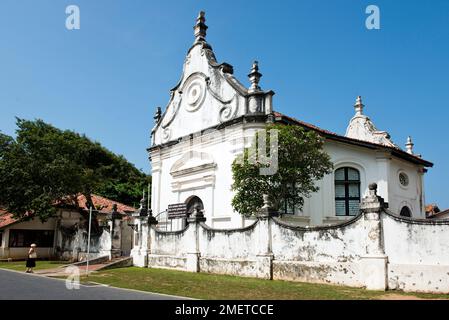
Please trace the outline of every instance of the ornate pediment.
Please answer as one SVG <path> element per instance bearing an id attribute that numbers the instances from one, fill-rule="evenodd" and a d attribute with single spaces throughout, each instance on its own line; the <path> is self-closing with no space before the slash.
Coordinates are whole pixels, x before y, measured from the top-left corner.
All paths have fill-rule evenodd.
<path id="1" fill-rule="evenodd" d="M 356 114 L 351 120 L 347 129 L 345 136 L 351 138 L 370 142 L 387 146 L 399 148 L 398 146 L 394 144 L 388 132 L 378 130 L 370 119 L 370 118 L 363 114 L 363 110 L 364 106 L 362 102 L 360 95 L 357 99 L 355 106 Z"/>
<path id="2" fill-rule="evenodd" d="M 258 71 L 258 64 L 253 65 L 253 69 L 249 76 L 252 83 L 249 89 L 245 88 L 233 75 L 233 67 L 226 63 L 218 64 L 211 47 L 206 41 L 206 29 L 204 13 L 200 13 L 195 26 L 195 40 L 186 57 L 181 78 L 178 84 L 171 91 L 169 103 L 162 115 L 158 110 L 155 117 L 156 124 L 152 131 L 152 145 L 160 145 L 220 124 L 246 114 L 269 114 L 272 110 L 271 103 L 272 91 L 266 92 L 262 91 L 258 85 L 261 75 Z"/>
<path id="3" fill-rule="evenodd" d="M 216 166 L 215 162 L 211 155 L 203 152 L 192 151 L 187 152 L 179 159 L 174 163 L 170 170 L 170 174 L 174 177 L 178 177 L 195 174 L 199 172 L 203 172 L 207 171 L 214 170 Z"/>

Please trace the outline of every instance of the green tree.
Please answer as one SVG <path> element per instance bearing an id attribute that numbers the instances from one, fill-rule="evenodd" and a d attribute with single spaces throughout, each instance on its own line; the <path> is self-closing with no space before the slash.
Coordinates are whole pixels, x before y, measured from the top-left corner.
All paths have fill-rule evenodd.
<path id="1" fill-rule="evenodd" d="M 60 202 L 80 194 L 85 194 L 88 204 L 92 204 L 91 194 L 95 193 L 126 204 L 133 205 L 138 203 L 142 194 L 142 189 L 146 189 L 152 178 L 137 169 L 122 156 L 118 156 L 83 135 L 67 130 L 60 130 L 40 120 L 32 121 L 17 119 L 17 135 L 15 139 L 0 133 L 0 203 L 19 218 L 26 218 L 30 213 L 44 221 L 53 216 L 56 212 L 55 201 Z"/>
<path id="2" fill-rule="evenodd" d="M 271 130 L 277 130 L 278 138 L 278 167 L 276 173 L 269 175 L 262 175 L 259 169 L 273 165 L 263 161 L 253 161 L 247 148 L 240 157 L 235 159 L 232 165 L 233 179 L 232 189 L 235 193 L 232 202 L 233 208 L 241 214 L 248 216 L 255 215 L 263 205 L 263 194 L 267 194 L 270 202 L 277 210 L 285 205 L 302 209 L 304 202 L 304 198 L 319 190 L 315 182 L 331 172 L 333 165 L 328 154 L 323 149 L 324 140 L 317 133 L 298 126 L 276 124 L 267 126 L 266 131 L 267 143 L 267 156 L 271 151 Z M 252 146 L 257 151 L 258 135 L 255 136 Z M 257 158 L 261 158 L 261 154 L 257 154 Z"/>

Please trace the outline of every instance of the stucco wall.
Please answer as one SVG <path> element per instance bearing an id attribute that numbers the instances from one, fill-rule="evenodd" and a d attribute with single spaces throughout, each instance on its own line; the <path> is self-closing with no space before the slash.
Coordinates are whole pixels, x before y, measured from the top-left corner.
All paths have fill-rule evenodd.
<path id="1" fill-rule="evenodd" d="M 184 203 L 192 196 L 198 196 L 203 202 L 205 215 L 210 226 L 223 229 L 241 227 L 245 225 L 244 219 L 234 211 L 231 205 L 233 194 L 231 189 L 232 181 L 232 175 L 231 166 L 237 154 L 241 153 L 244 147 L 250 145 L 256 129 L 264 128 L 264 124 L 248 124 L 237 124 L 218 131 L 211 131 L 190 141 L 182 142 L 159 151 L 151 152 L 153 182 L 152 195 L 152 208 L 155 215 L 167 209 L 169 204 Z M 173 170 L 179 170 L 178 174 L 173 174 Z"/>
<path id="2" fill-rule="evenodd" d="M 58 230 L 58 240 L 57 244 L 59 256 L 63 259 L 68 260 L 81 261 L 87 259 L 88 235 L 87 230 L 83 229 L 78 229 L 74 235 L 67 236 L 62 232 Z M 91 235 L 89 252 L 90 252 L 89 258 L 94 258 L 111 254 L 111 237 L 109 228 L 104 228 L 100 235 Z"/>
<path id="3" fill-rule="evenodd" d="M 345 221 L 352 217 L 339 217 L 335 215 L 335 200 L 334 173 L 338 168 L 347 167 L 352 167 L 356 169 L 360 172 L 360 182 L 361 198 L 366 195 L 369 183 L 376 182 L 378 186 L 378 194 L 384 198 L 389 204 L 391 210 L 398 215 L 403 205 L 408 205 L 412 211 L 413 218 L 425 218 L 423 204 L 424 203 L 423 184 L 424 175 L 419 173 L 421 166 L 412 164 L 408 162 L 395 158 L 390 155 L 346 144 L 327 140 L 323 149 L 329 154 L 334 165 L 334 171 L 316 183 L 320 188 L 319 192 L 312 194 L 311 198 L 306 198 L 302 211 L 296 211 L 296 215 L 306 216 L 310 216 L 310 225 L 321 225 L 337 223 Z M 405 172 L 410 179 L 408 187 L 402 187 L 399 182 L 399 172 Z"/>
<path id="4" fill-rule="evenodd" d="M 238 228 L 251 224 L 234 211 L 231 205 L 233 194 L 231 187 L 233 181 L 231 166 L 237 154 L 241 153 L 244 146 L 250 146 L 255 130 L 263 128 L 264 124 L 254 123 L 233 125 L 221 130 L 207 133 L 190 141 L 180 143 L 158 150 L 152 151 L 151 156 L 153 172 L 152 205 L 155 215 L 167 209 L 169 204 L 184 203 L 192 196 L 198 196 L 203 202 L 205 215 L 210 226 L 214 228 Z M 398 214 L 403 205 L 410 206 L 414 218 L 424 218 L 423 205 L 424 201 L 423 184 L 423 176 L 419 171 L 421 167 L 395 158 L 390 155 L 367 149 L 327 140 L 324 147 L 334 164 L 334 171 L 316 183 L 320 190 L 306 199 L 302 210 L 295 209 L 296 222 L 300 225 L 309 225 L 313 226 L 341 223 L 353 217 L 335 216 L 335 196 L 334 173 L 338 168 L 353 167 L 360 172 L 360 187 L 361 199 L 366 193 L 370 182 L 378 183 L 378 192 L 390 205 L 390 209 Z M 409 186 L 405 187 L 399 185 L 398 172 L 405 172 L 409 178 Z M 172 174 L 174 169 L 179 169 L 179 174 Z"/>
<path id="5" fill-rule="evenodd" d="M 425 218 L 425 202 L 423 182 L 424 174 L 420 173 L 421 169 L 420 166 L 414 166 L 407 162 L 397 159 L 392 159 L 389 177 L 390 194 L 389 209 L 395 213 L 399 214 L 403 206 L 409 207 L 412 212 L 412 216 L 415 218 Z M 405 173 L 409 180 L 409 184 L 406 186 L 401 185 L 399 181 L 399 173 Z"/>
<path id="6" fill-rule="evenodd" d="M 363 233 L 363 221 L 360 216 L 338 227 L 305 228 L 299 227 L 289 227 L 276 219 L 272 225 L 272 243 L 273 253 L 277 260 L 308 261 L 324 262 L 337 261 L 344 262 L 357 260 L 364 252 Z"/>
<path id="7" fill-rule="evenodd" d="M 255 240 L 257 236 L 256 234 L 258 226 L 258 222 L 256 222 L 246 228 L 223 230 L 210 228 L 205 224 L 201 224 L 201 230 L 198 236 L 201 255 L 209 258 L 215 258 L 238 259 L 251 257 L 255 257 L 258 252 L 258 244 Z"/>
<path id="8" fill-rule="evenodd" d="M 419 221 L 411 221 L 407 219 L 403 219 L 389 215 L 383 215 L 382 223 L 384 232 L 385 252 L 389 259 L 388 270 L 388 278 L 389 288 L 413 291 L 428 291 L 449 292 L 449 221 L 435 221 L 431 220 Z"/>
<path id="9" fill-rule="evenodd" d="M 156 226 L 141 230 L 150 237 L 146 243 L 145 251 L 149 253 L 146 266 L 152 267 L 173 268 L 196 272 L 206 272 L 276 279 L 336 284 L 381 289 L 399 289 L 407 291 L 440 292 L 449 293 L 449 221 L 431 221 L 401 218 L 388 211 L 382 211 L 380 215 L 362 214 L 349 221 L 334 226 L 306 228 L 290 225 L 275 217 L 259 220 L 246 228 L 224 230 L 211 228 L 205 222 L 190 222 L 184 230 L 176 232 L 157 231 Z M 142 266 L 141 258 L 136 255 L 135 264 Z"/>
<path id="10" fill-rule="evenodd" d="M 164 232 L 154 231 L 155 237 L 152 244 L 152 253 L 158 255 L 165 255 L 182 256 L 186 254 L 187 252 L 189 242 L 193 239 L 193 234 L 192 236 L 191 231 L 190 225 L 187 225 L 186 228 L 180 231 L 172 232 Z"/>

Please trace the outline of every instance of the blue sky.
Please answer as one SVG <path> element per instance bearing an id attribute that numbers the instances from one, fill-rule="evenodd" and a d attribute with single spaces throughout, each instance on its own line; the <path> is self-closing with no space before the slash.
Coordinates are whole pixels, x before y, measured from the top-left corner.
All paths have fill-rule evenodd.
<path id="1" fill-rule="evenodd" d="M 389 131 L 394 141 L 402 147 L 408 135 L 413 136 L 416 152 L 436 164 L 426 176 L 427 202 L 437 202 L 441 208 L 449 208 L 448 122 L 449 111 L 449 0 L 420 1 L 342 1 L 226 1 L 70 0 L 0 0 L 0 131 L 14 135 L 16 116 L 28 119 L 40 118 L 60 128 L 82 132 L 117 153 L 122 154 L 139 168 L 149 172 L 147 153 L 155 106 L 166 107 L 170 90 L 178 81 L 186 52 L 193 41 L 192 26 L 199 10 L 206 10 L 208 41 L 213 47 L 218 60 L 233 64 L 236 76 L 244 83 L 249 84 L 246 76 L 254 59 L 260 62 L 263 88 L 275 90 L 274 109 L 342 134 L 354 112 L 353 106 L 356 95 L 362 95 L 366 106 L 365 112 L 371 117 L 379 129 Z M 71 4 L 79 5 L 81 13 L 81 30 L 68 31 L 65 27 L 65 7 Z M 365 29 L 365 8 L 371 4 L 378 5 L 381 13 L 381 30 Z"/>

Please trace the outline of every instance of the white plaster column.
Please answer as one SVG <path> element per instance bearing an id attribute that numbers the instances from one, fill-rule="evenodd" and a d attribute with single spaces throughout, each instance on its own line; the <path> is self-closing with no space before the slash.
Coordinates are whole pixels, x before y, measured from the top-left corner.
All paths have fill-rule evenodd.
<path id="1" fill-rule="evenodd" d="M 377 196 L 377 184 L 374 183 L 369 185 L 369 194 L 361 201 L 361 210 L 363 214 L 365 239 L 365 253 L 361 258 L 361 265 L 360 274 L 362 283 L 365 283 L 366 289 L 373 290 L 387 290 L 387 266 L 388 258 L 385 254 L 383 243 L 383 235 L 380 215 L 385 206 L 384 201 L 380 196 Z"/>
<path id="2" fill-rule="evenodd" d="M 137 242 L 135 238 L 134 241 L 134 245 L 132 250 L 131 251 L 131 255 L 133 259 L 133 266 L 146 267 L 147 265 L 146 251 L 143 247 L 143 243 L 144 233 L 148 231 L 143 230 L 145 229 L 143 217 L 138 216 L 134 218 L 135 223 L 134 226 L 135 231 L 134 236 L 136 237 L 137 235 Z"/>
<path id="3" fill-rule="evenodd" d="M 274 257 L 272 250 L 271 217 L 277 214 L 271 207 L 268 200 L 268 196 L 264 194 L 264 205 L 259 212 L 257 217 L 258 219 L 258 224 L 256 230 L 257 234 L 258 248 L 258 253 L 256 257 L 257 261 L 257 277 L 271 280 L 273 277 L 272 264 Z"/>
<path id="4" fill-rule="evenodd" d="M 132 245 L 130 256 L 133 257 L 137 254 L 140 248 L 139 245 L 140 238 L 139 234 L 140 228 L 138 219 L 134 218 L 133 220 L 134 223 L 131 225 L 133 230 Z"/>
<path id="5" fill-rule="evenodd" d="M 425 195 L 424 180 L 424 176 L 426 172 L 426 169 L 424 168 L 420 168 L 418 173 L 419 183 L 419 193 L 420 217 L 424 219 L 426 218 L 426 210 L 425 208 L 426 204 Z"/>
<path id="6" fill-rule="evenodd" d="M 189 226 L 186 232 L 188 236 L 189 241 L 187 243 L 187 260 L 186 265 L 187 271 L 194 272 L 200 272 L 200 258 L 201 254 L 199 244 L 199 235 L 200 223 L 207 221 L 200 209 L 196 206 L 194 213 L 191 217 L 187 219 Z"/>
<path id="7" fill-rule="evenodd" d="M 140 254 L 143 264 L 144 267 L 148 266 L 148 255 L 150 252 L 150 246 L 149 248 L 150 242 L 150 226 L 147 220 L 148 219 L 142 219 L 141 226 L 141 239 Z"/>
<path id="8" fill-rule="evenodd" d="M 161 178 L 162 171 L 161 164 L 161 157 L 160 152 L 154 151 L 151 155 L 152 177 L 151 200 L 151 207 L 155 216 L 161 212 L 160 208 Z"/>
<path id="9" fill-rule="evenodd" d="M 389 203 L 389 191 L 388 187 L 390 167 L 390 155 L 384 153 L 380 153 L 376 156 L 377 168 L 377 184 L 378 188 L 376 193 L 383 198 L 385 202 Z"/>
<path id="10" fill-rule="evenodd" d="M 144 193 L 142 198 L 140 202 L 140 207 L 138 211 L 133 214 L 135 225 L 139 239 L 136 247 L 135 245 L 132 251 L 133 265 L 137 266 L 144 267 L 148 266 L 148 255 L 150 252 L 151 239 L 150 238 L 150 232 L 149 230 L 152 224 L 157 224 L 157 222 L 153 216 L 151 210 L 147 206 L 147 200 Z"/>

